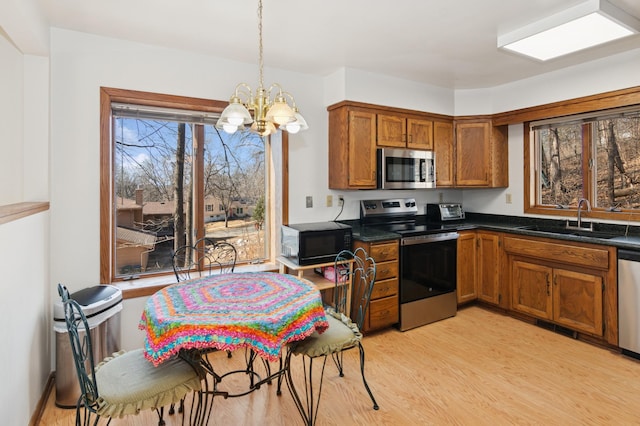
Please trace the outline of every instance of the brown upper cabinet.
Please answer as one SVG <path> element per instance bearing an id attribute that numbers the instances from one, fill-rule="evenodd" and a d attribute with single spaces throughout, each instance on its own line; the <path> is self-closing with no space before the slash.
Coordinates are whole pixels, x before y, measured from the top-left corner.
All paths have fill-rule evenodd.
<path id="1" fill-rule="evenodd" d="M 344 106 L 339 108 L 329 109 L 329 189 L 376 189 L 376 114 L 366 109 L 348 106 Z"/>
<path id="2" fill-rule="evenodd" d="M 466 117 L 459 119 L 443 115 L 349 101 L 344 101 L 327 107 L 329 114 L 329 189 L 376 189 L 376 149 L 380 147 L 391 147 L 430 150 L 435 152 L 436 176 L 436 187 L 468 187 L 491 188 L 508 186 L 508 143 L 506 126 L 494 127 L 490 118 L 478 117 Z"/>
<path id="3" fill-rule="evenodd" d="M 433 121 L 424 119 L 414 118 L 409 118 L 401 115 L 383 114 L 378 113 L 377 116 L 377 147 L 387 147 L 404 148 L 426 150 L 433 150 Z"/>
<path id="4" fill-rule="evenodd" d="M 434 152 L 436 164 L 436 187 L 452 187 L 455 185 L 454 174 L 454 134 L 452 121 L 434 121 L 433 131 L 434 135 Z"/>
<path id="5" fill-rule="evenodd" d="M 464 119 L 455 121 L 454 170 L 454 187 L 484 187 L 491 188 L 508 186 L 508 138 L 506 126 L 498 127 L 493 126 L 490 119 Z M 438 158 L 436 149 L 436 170 L 438 173 Z"/>

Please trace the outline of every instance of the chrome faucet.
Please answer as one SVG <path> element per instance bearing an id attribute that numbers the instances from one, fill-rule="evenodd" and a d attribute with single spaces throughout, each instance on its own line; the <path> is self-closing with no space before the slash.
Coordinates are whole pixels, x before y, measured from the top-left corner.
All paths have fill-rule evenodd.
<path id="1" fill-rule="evenodd" d="M 578 202 L 577 211 L 577 227 L 581 228 L 581 213 L 582 203 L 586 203 L 587 208 L 587 212 L 591 212 L 591 206 L 589 200 L 584 198 L 580 198 Z M 592 230 L 592 224 L 593 226 L 592 222 L 590 225 L 590 229 Z"/>

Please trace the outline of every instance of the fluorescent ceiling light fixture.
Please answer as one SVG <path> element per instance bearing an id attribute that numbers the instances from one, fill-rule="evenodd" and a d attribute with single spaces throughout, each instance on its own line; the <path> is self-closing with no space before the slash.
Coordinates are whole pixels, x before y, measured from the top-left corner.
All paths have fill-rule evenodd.
<path id="1" fill-rule="evenodd" d="M 590 0 L 563 11 L 532 23 L 514 31 L 498 36 L 498 47 L 540 60 L 544 61 L 592 47 L 640 32 L 640 21 L 605 0 Z"/>

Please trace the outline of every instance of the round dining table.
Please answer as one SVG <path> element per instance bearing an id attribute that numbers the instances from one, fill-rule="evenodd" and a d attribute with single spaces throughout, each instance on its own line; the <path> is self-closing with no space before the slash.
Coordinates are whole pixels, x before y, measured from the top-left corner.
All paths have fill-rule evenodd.
<path id="1" fill-rule="evenodd" d="M 212 275 L 167 286 L 148 298 L 138 327 L 145 332 L 144 355 L 155 366 L 185 350 L 205 350 L 212 349 L 233 351 L 242 348 L 250 349 L 267 361 L 277 361 L 284 346 L 288 343 L 304 339 L 315 331 L 322 334 L 328 326 L 319 290 L 310 281 L 292 275 L 268 272 L 249 272 Z"/>

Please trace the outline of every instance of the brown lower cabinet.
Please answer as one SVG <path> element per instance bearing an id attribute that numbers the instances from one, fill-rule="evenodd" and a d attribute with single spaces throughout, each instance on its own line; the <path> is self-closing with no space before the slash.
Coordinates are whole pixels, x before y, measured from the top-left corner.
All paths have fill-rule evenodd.
<path id="1" fill-rule="evenodd" d="M 461 231 L 458 241 L 457 296 L 459 304 L 479 300 L 527 317 L 537 319 L 588 335 L 613 345 L 618 345 L 617 275 L 616 249 L 612 247 L 561 240 L 526 236 L 483 230 Z"/>
<path id="2" fill-rule="evenodd" d="M 603 278 L 597 275 L 551 267 L 523 260 L 513 260 L 512 265 L 513 298 L 512 303 L 513 310 L 519 311 L 539 318 L 552 321 L 578 331 L 584 332 L 598 336 L 602 336 L 603 326 Z"/>
<path id="3" fill-rule="evenodd" d="M 477 235 L 478 261 L 478 298 L 486 302 L 498 305 L 502 299 L 500 288 L 500 271 L 502 262 L 501 249 L 501 244 L 502 234 L 488 231 L 478 231 Z"/>
<path id="4" fill-rule="evenodd" d="M 399 295 L 398 291 L 399 275 L 399 244 L 398 240 L 391 240 L 387 241 L 373 242 L 354 241 L 354 248 L 362 247 L 376 262 L 376 279 L 372 293 L 369 308 L 366 314 L 362 331 L 367 332 L 388 327 L 395 324 L 399 321 Z"/>
<path id="5" fill-rule="evenodd" d="M 577 243 L 543 238 L 515 236 L 504 236 L 504 249 L 507 256 L 508 279 L 511 289 L 511 310 L 596 337 L 614 345 L 618 345 L 617 278 L 616 252 L 614 247 Z"/>
<path id="6" fill-rule="evenodd" d="M 459 231 L 460 236 L 457 241 L 457 303 L 461 304 L 478 299 L 477 284 L 477 272 L 476 261 L 477 263 L 476 236 L 477 232 L 475 230 L 471 231 Z"/>
<path id="7" fill-rule="evenodd" d="M 481 230 L 461 231 L 457 247 L 457 302 L 461 304 L 478 299 L 496 305 L 500 305 L 503 299 L 501 294 L 505 292 L 501 287 L 501 270 L 502 264 L 501 233 Z"/>

